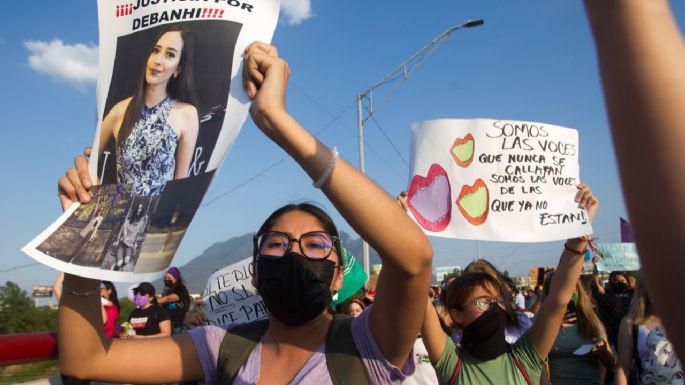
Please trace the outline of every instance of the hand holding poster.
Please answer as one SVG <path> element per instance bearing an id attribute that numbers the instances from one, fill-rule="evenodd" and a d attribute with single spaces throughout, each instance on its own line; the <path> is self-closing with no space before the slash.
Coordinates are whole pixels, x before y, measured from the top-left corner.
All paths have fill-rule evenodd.
<path id="1" fill-rule="evenodd" d="M 110 0 L 100 0 L 98 4 L 100 35 L 100 61 L 97 98 L 98 124 L 89 165 L 91 176 L 98 186 L 92 189 L 92 202 L 82 206 L 74 205 L 51 226 L 22 249 L 34 259 L 59 270 L 87 277 L 117 281 L 149 281 L 158 278 L 169 265 L 214 175 L 233 143 L 249 111 L 249 101 L 241 81 L 242 52 L 254 40 L 270 42 L 278 16 L 278 0 L 266 0 L 254 4 L 238 1 L 188 2 L 133 1 L 125 4 Z"/>
<path id="2" fill-rule="evenodd" d="M 578 149 L 578 135 L 576 130 L 542 123 L 483 119 L 465 120 L 442 119 L 415 123 L 412 127 L 410 184 L 408 189 L 407 204 L 410 213 L 421 227 L 430 235 L 467 239 L 525 242 L 552 241 L 592 233 L 587 213 L 574 200 L 579 182 Z"/>

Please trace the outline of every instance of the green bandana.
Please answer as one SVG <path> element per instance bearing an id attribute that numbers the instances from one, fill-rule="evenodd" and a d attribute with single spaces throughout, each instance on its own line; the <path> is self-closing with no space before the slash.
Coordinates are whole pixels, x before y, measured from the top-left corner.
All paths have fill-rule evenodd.
<path id="1" fill-rule="evenodd" d="M 343 276 L 343 283 L 341 289 L 334 295 L 328 306 L 332 308 L 346 300 L 356 293 L 361 289 L 368 278 L 361 265 L 357 260 L 348 250 L 341 246 L 343 257 L 343 264 L 342 268 Z"/>

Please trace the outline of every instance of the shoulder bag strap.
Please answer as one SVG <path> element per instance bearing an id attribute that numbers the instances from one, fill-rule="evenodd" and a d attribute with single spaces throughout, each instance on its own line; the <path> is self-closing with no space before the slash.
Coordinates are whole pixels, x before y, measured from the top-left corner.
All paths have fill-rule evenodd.
<path id="1" fill-rule="evenodd" d="M 368 372 L 354 343 L 352 335 L 352 325 L 353 317 L 342 315 L 335 315 L 327 333 L 325 347 L 326 363 L 333 385 L 342 385 L 347 384 L 372 385 Z"/>
<path id="2" fill-rule="evenodd" d="M 449 383 L 449 385 L 454 385 L 457 377 L 458 377 L 460 370 L 461 372 L 462 362 L 462 351 L 463 350 L 459 349 L 458 356 L 457 364 L 456 365 Z"/>
<path id="3" fill-rule="evenodd" d="M 528 374 L 522 365 L 516 357 L 512 352 L 509 352 L 516 366 L 524 378 L 526 382 L 528 385 L 532 385 L 532 382 Z"/>
<path id="4" fill-rule="evenodd" d="M 259 342 L 265 333 L 268 327 L 268 320 L 266 319 L 240 325 L 227 331 L 225 336 L 220 346 L 217 367 L 218 384 L 223 385 L 228 385 L 232 384 L 240 369 L 245 363 L 258 342 Z"/>

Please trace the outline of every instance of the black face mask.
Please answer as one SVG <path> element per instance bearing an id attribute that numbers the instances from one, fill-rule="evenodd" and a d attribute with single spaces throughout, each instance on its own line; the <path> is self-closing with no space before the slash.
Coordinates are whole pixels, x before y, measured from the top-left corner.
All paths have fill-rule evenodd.
<path id="1" fill-rule="evenodd" d="M 462 337 L 461 344 L 463 349 L 478 360 L 483 361 L 488 361 L 510 351 L 512 347 L 505 341 L 506 314 L 504 310 L 496 304 L 492 304 L 488 310 L 462 330 Z"/>
<path id="2" fill-rule="evenodd" d="M 166 280 L 164 281 L 165 287 L 173 287 L 174 285 L 170 280 Z"/>
<path id="3" fill-rule="evenodd" d="M 611 288 L 614 293 L 617 294 L 622 294 L 628 291 L 629 287 L 627 283 L 620 281 L 611 284 Z"/>
<path id="4" fill-rule="evenodd" d="M 289 252 L 280 258 L 259 257 L 257 261 L 258 291 L 270 313 L 286 325 L 293 327 L 301 325 L 321 314 L 331 299 L 330 286 L 332 282 L 335 270 L 335 263 L 330 260 L 311 260 L 297 253 Z"/>

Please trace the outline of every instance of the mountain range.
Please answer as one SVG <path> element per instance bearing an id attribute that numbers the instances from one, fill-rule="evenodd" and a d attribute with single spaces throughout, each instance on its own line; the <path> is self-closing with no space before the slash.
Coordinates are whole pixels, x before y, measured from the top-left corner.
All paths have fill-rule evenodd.
<path id="1" fill-rule="evenodd" d="M 253 252 L 253 232 L 243 235 L 231 238 L 225 241 L 214 243 L 198 256 L 194 258 L 184 265 L 178 266 L 182 273 L 186 286 L 191 293 L 201 293 L 206 285 L 207 279 L 211 274 L 218 270 L 251 256 Z M 343 246 L 348 250 L 356 257 L 360 264 L 362 263 L 362 242 L 361 238 L 352 238 L 350 234 L 341 231 L 340 236 Z M 372 265 L 381 263 L 380 257 L 376 251 L 369 247 L 370 264 Z M 159 280 L 152 283 L 157 287 L 163 287 L 163 282 Z"/>

